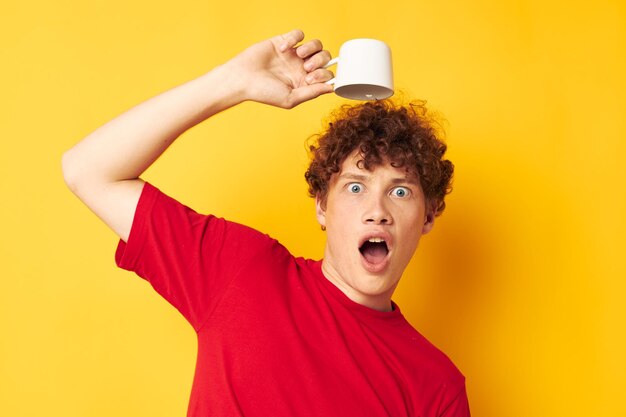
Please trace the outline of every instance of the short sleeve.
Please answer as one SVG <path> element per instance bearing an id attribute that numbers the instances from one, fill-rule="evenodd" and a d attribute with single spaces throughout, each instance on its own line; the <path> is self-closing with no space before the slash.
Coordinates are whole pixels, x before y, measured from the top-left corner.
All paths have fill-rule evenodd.
<path id="1" fill-rule="evenodd" d="M 239 272 L 257 253 L 275 242 L 266 235 L 248 227 L 213 216 L 202 215 L 166 195 L 150 184 L 146 182 L 137 206 L 128 242 L 120 241 L 115 254 L 116 263 L 119 267 L 131 271 L 150 282 L 156 291 L 181 312 L 197 331 L 217 304 L 231 281 L 236 278 Z"/>

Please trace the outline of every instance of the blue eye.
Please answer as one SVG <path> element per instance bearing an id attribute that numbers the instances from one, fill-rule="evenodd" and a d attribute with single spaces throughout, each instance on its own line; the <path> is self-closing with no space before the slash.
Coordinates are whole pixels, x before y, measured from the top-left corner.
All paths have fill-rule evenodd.
<path id="1" fill-rule="evenodd" d="M 354 193 L 360 193 L 362 190 L 362 185 L 357 183 L 352 183 L 348 185 L 348 188 L 349 192 Z"/>
<path id="2" fill-rule="evenodd" d="M 392 190 L 392 195 L 394 195 L 396 197 L 402 198 L 406 197 L 410 194 L 410 190 L 408 188 L 402 187 L 397 187 Z"/>

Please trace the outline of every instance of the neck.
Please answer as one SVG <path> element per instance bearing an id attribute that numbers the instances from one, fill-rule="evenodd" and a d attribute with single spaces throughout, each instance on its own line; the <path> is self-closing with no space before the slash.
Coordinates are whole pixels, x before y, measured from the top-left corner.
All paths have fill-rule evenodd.
<path id="1" fill-rule="evenodd" d="M 367 294 L 355 288 L 355 287 L 349 280 L 343 279 L 336 269 L 325 258 L 322 262 L 322 272 L 326 279 L 334 285 L 348 297 L 348 298 L 356 303 L 375 310 L 385 312 L 389 312 L 393 310 L 393 307 L 391 301 L 391 297 L 393 290 L 389 293 L 375 294 Z"/>

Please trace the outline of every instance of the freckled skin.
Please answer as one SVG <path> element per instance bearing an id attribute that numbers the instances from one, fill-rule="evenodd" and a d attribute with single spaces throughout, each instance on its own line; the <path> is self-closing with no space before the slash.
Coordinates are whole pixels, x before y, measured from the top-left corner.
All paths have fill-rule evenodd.
<path id="1" fill-rule="evenodd" d="M 417 248 L 421 236 L 433 229 L 434 213 L 426 202 L 419 182 L 407 176 L 406 169 L 392 167 L 388 162 L 369 171 L 358 167 L 359 156 L 355 151 L 344 160 L 340 171 L 331 178 L 326 204 L 317 199 L 317 217 L 320 224 L 326 228 L 327 240 L 322 268 L 324 275 L 354 301 L 377 310 L 386 311 L 391 309 L 391 297 L 405 269 Z M 387 241 L 389 252 L 382 265 L 368 265 L 358 249 L 365 238 L 381 235 Z"/>

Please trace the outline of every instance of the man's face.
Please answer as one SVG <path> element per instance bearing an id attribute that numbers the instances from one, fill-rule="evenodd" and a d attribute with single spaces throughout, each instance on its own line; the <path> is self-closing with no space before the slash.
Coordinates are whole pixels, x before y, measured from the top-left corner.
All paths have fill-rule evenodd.
<path id="1" fill-rule="evenodd" d="M 421 236 L 432 229 L 434 218 L 432 210 L 428 211 L 421 186 L 416 178 L 408 174 L 404 168 L 396 168 L 386 163 L 370 171 L 358 167 L 359 154 L 355 151 L 344 160 L 340 172 L 331 177 L 325 206 L 318 198 L 317 205 L 317 216 L 319 223 L 327 229 L 327 241 L 322 269 L 326 277 L 355 302 L 382 311 L 391 309 L 390 300 L 403 272 L 415 251 Z"/>

